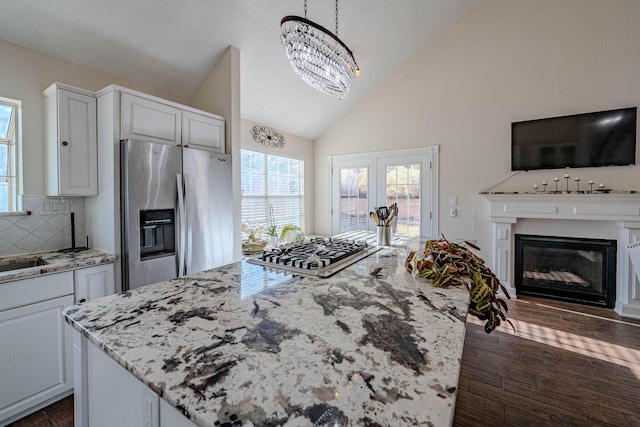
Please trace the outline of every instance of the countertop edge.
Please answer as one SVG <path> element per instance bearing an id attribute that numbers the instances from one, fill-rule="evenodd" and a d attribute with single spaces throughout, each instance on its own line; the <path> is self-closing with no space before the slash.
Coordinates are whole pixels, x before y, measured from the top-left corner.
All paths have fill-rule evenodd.
<path id="1" fill-rule="evenodd" d="M 0 274 L 0 284 L 13 281 L 32 278 L 57 273 L 104 264 L 113 263 L 119 258 L 116 255 L 94 250 L 89 250 L 74 253 L 52 252 L 25 254 L 2 258 L 27 258 L 40 257 L 46 260 L 49 259 L 51 263 L 33 267 L 7 271 Z M 57 260 L 60 256 L 64 259 Z M 79 259 L 77 255 L 83 256 Z M 66 257 L 71 257 L 67 261 Z"/>

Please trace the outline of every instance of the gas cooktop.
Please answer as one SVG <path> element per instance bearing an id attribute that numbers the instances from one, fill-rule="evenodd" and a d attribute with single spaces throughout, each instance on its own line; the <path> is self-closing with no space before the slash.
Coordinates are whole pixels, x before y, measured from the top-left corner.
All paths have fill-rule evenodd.
<path id="1" fill-rule="evenodd" d="M 379 247 L 370 247 L 365 241 L 353 241 L 335 238 L 316 238 L 307 242 L 297 242 L 276 248 L 265 249 L 262 254 L 246 260 L 251 263 L 288 271 L 304 275 L 312 275 L 320 277 L 329 277 L 350 265 L 378 251 Z"/>

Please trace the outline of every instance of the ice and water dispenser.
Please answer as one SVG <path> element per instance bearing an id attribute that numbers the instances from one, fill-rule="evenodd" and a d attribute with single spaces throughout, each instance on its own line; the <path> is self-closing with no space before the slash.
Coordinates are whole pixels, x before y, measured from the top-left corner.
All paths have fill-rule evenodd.
<path id="1" fill-rule="evenodd" d="M 140 259 L 143 260 L 162 256 L 166 256 L 175 254 L 175 209 L 161 209 L 157 210 L 140 210 Z"/>

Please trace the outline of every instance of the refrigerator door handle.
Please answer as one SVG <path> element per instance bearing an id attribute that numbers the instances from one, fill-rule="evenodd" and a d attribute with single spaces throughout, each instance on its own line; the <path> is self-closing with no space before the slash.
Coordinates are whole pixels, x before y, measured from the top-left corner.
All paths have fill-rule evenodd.
<path id="1" fill-rule="evenodd" d="M 178 198 L 178 213 L 179 233 L 178 256 L 178 263 L 177 276 L 180 277 L 186 274 L 185 269 L 185 232 L 187 219 L 186 215 L 183 179 L 182 174 L 178 174 L 176 175 Z"/>
<path id="2" fill-rule="evenodd" d="M 191 206 L 194 202 L 190 199 L 194 197 L 193 190 L 193 185 L 188 174 L 183 174 L 184 186 L 184 209 L 186 221 L 185 227 L 186 231 L 186 242 L 185 251 L 186 255 L 185 270 L 185 274 L 189 274 L 192 273 L 192 251 L 193 247 L 192 230 L 192 223 L 189 217 L 192 213 L 190 212 Z"/>

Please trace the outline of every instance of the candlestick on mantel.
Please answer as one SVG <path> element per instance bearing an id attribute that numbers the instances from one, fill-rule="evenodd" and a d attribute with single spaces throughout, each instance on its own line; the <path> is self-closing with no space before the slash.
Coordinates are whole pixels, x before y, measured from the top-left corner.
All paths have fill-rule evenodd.
<path id="1" fill-rule="evenodd" d="M 574 180 L 576 182 L 577 188 L 577 192 L 580 192 L 579 186 L 579 182 L 582 180 L 578 177 L 575 177 Z"/>
<path id="2" fill-rule="evenodd" d="M 554 177 L 555 187 L 555 193 L 558 193 L 558 185 L 559 179 L 558 177 Z"/>
<path id="3" fill-rule="evenodd" d="M 569 191 L 569 180 L 570 176 L 567 174 L 565 174 L 564 177 L 566 181 L 566 190 L 568 194 Z"/>
<path id="4" fill-rule="evenodd" d="M 545 193 L 546 193 L 546 189 L 547 183 L 546 181 L 542 181 L 543 191 Z"/>
<path id="5" fill-rule="evenodd" d="M 538 184 L 535 184 L 534 183 L 533 188 L 535 192 L 538 192 L 539 187 Z"/>
<path id="6" fill-rule="evenodd" d="M 594 182 L 593 180 L 589 180 L 588 183 L 590 186 L 590 192 L 593 192 L 593 188 Z"/>

